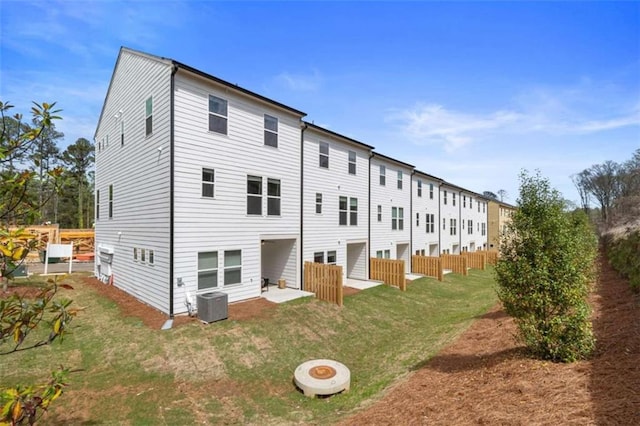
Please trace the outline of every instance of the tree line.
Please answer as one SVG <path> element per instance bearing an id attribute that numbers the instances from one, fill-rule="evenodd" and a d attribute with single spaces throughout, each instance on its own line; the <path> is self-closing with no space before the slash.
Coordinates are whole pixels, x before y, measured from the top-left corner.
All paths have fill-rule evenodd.
<path id="1" fill-rule="evenodd" d="M 65 135 L 56 129 L 55 120 L 61 119 L 57 114 L 61 111 L 55 109 L 55 104 L 33 104 L 30 120 L 25 120 L 21 113 L 12 114 L 13 105 L 0 100 L 0 224 L 21 226 L 48 223 L 58 223 L 63 228 L 83 228 L 92 226 L 94 215 L 94 178 L 93 167 L 95 160 L 95 149 L 93 144 L 85 138 L 80 138 L 61 150 Z"/>
<path id="2" fill-rule="evenodd" d="M 640 216 L 640 149 L 636 149 L 630 160 L 620 163 L 608 160 L 601 164 L 596 164 L 572 176 L 572 180 L 579 193 L 581 206 L 587 213 L 590 209 L 593 200 L 599 206 L 601 222 L 606 226 L 631 218 Z"/>

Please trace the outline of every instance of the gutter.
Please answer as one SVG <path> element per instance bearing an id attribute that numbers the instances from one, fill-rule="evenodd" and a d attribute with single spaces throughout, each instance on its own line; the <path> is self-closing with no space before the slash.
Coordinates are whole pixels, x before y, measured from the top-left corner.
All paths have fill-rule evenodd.
<path id="1" fill-rule="evenodd" d="M 170 212 L 169 225 L 170 229 L 169 244 L 169 315 L 170 319 L 174 319 L 174 239 L 175 227 L 174 223 L 175 219 L 174 204 L 175 197 L 174 194 L 174 188 L 175 184 L 174 180 L 175 158 L 175 128 L 174 124 L 175 106 L 174 91 L 175 93 L 175 75 L 179 68 L 174 62 L 172 69 L 170 80 L 170 189 L 169 193 L 170 197 Z"/>
<path id="2" fill-rule="evenodd" d="M 300 179 L 300 248 L 299 246 L 300 254 L 300 276 L 301 290 L 304 290 L 306 283 L 304 283 L 304 246 L 303 242 L 304 236 L 303 226 L 304 218 L 304 133 L 308 126 L 305 122 L 301 120 L 301 129 L 300 144 L 301 148 L 300 163 L 300 168 L 301 172 Z"/>
<path id="3" fill-rule="evenodd" d="M 368 165 L 368 227 L 367 246 L 368 244 L 367 251 L 368 249 L 367 257 L 371 258 L 371 226 L 371 165 L 371 160 L 374 155 L 373 151 L 369 152 Z M 370 265 L 371 261 L 367 262 L 368 267 L 367 274 L 367 279 L 370 279 Z"/>
<path id="4" fill-rule="evenodd" d="M 462 237 L 462 223 L 463 219 L 462 218 L 462 194 L 459 190 L 458 195 L 459 216 L 460 223 L 458 227 L 459 235 L 459 252 L 462 253 L 462 247 L 461 243 Z"/>
<path id="5" fill-rule="evenodd" d="M 439 251 L 438 256 L 443 253 L 442 252 L 441 240 L 442 238 L 442 226 L 439 224 L 442 223 L 441 210 L 441 187 L 443 183 L 441 182 L 438 186 L 438 218 L 439 220 L 437 224 L 437 229 L 439 230 L 438 235 L 438 249 Z"/>
<path id="6" fill-rule="evenodd" d="M 413 255 L 413 228 L 414 218 L 412 217 L 413 213 L 413 176 L 416 174 L 415 169 L 411 170 L 410 179 L 410 213 L 409 213 L 411 224 L 409 228 L 410 230 L 410 248 L 409 261 L 411 267 L 411 260 Z M 412 272 L 412 266 L 409 271 Z M 418 214 L 419 216 L 419 211 Z"/>

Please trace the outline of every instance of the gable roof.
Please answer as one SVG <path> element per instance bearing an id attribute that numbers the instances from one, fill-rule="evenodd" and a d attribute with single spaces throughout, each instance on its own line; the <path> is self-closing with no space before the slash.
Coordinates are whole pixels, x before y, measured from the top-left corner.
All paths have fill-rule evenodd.
<path id="1" fill-rule="evenodd" d="M 377 152 L 373 152 L 374 157 L 379 157 L 388 161 L 390 161 L 398 164 L 411 169 L 414 169 L 414 165 L 409 164 L 385 155 L 381 154 Z"/>
<path id="2" fill-rule="evenodd" d="M 309 128 L 329 135 L 335 137 L 342 139 L 348 142 L 369 150 L 373 150 L 374 147 L 364 143 L 332 131 L 309 122 L 303 121 L 303 124 Z"/>

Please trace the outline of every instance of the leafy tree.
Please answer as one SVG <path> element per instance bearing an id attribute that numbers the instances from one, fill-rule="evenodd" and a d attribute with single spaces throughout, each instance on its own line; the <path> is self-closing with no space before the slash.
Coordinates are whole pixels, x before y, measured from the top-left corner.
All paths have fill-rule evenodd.
<path id="1" fill-rule="evenodd" d="M 514 317 L 519 330 L 518 337 L 536 356 L 555 361 L 570 362 L 587 356 L 595 346 L 589 319 L 590 309 L 586 300 L 594 273 L 594 264 L 596 253 L 596 238 L 583 212 L 566 214 L 564 202 L 557 190 L 551 188 L 548 180 L 538 174 L 531 176 L 525 171 L 521 175 L 520 195 L 517 204 L 518 208 L 514 214 L 500 246 L 500 259 L 496 267 L 497 293 L 508 314 Z"/>
<path id="2" fill-rule="evenodd" d="M 54 188 L 51 187 L 49 173 L 55 166 L 58 161 L 59 153 L 59 149 L 55 143 L 64 137 L 64 134 L 55 129 L 55 125 L 53 122 L 50 127 L 45 127 L 36 139 L 29 158 L 32 162 L 37 174 L 38 205 L 40 206 L 39 213 L 39 219 L 43 220 L 47 217 L 46 200 L 54 198 L 55 194 Z M 34 120 L 34 125 L 39 126 L 39 120 Z M 53 213 L 52 209 L 48 209 Z"/>
<path id="3" fill-rule="evenodd" d="M 483 194 L 484 197 L 491 199 L 498 200 L 498 196 L 494 193 L 490 191 L 484 191 Z"/>
<path id="4" fill-rule="evenodd" d="M 501 189 L 497 191 L 497 194 L 501 202 L 504 201 L 505 198 L 508 198 L 508 194 L 506 190 L 502 189 Z"/>
<path id="5" fill-rule="evenodd" d="M 77 208 L 77 220 L 78 228 L 84 228 L 84 200 L 88 198 L 87 189 L 89 188 L 88 173 L 95 160 L 95 149 L 93 144 L 84 138 L 79 138 L 75 143 L 69 146 L 63 153 L 61 159 L 69 168 L 70 175 L 77 185 L 77 199 L 78 203 Z"/>

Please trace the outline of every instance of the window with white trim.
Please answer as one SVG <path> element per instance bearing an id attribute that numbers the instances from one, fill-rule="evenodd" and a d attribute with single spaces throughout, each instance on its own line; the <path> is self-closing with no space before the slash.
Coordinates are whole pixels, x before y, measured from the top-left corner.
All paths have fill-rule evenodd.
<path id="1" fill-rule="evenodd" d="M 210 252 L 202 252 L 198 253 L 197 271 L 198 273 L 198 290 L 204 290 L 218 287 L 218 251 L 212 251 Z"/>
<path id="2" fill-rule="evenodd" d="M 278 148 L 278 118 L 265 114 L 264 115 L 264 145 Z"/>
<path id="3" fill-rule="evenodd" d="M 455 206 L 456 204 L 456 194 L 454 193 L 452 193 L 452 205 Z"/>
<path id="4" fill-rule="evenodd" d="M 486 235 L 486 223 L 483 222 L 482 225 L 482 230 L 481 235 L 484 236 Z"/>
<path id="5" fill-rule="evenodd" d="M 469 235 L 473 234 L 473 222 L 472 220 L 468 220 L 468 227 L 467 225 L 468 233 Z"/>
<path id="6" fill-rule="evenodd" d="M 480 212 L 480 204 L 481 204 L 478 200 L 477 205 L 477 211 Z"/>
<path id="7" fill-rule="evenodd" d="M 133 259 L 136 263 L 138 260 L 138 250 L 135 246 L 133 249 Z"/>
<path id="8" fill-rule="evenodd" d="M 100 216 L 100 190 L 96 190 L 96 221 L 99 220 Z"/>
<path id="9" fill-rule="evenodd" d="M 109 212 L 108 217 L 111 218 L 113 217 L 113 185 L 109 185 L 109 197 L 108 210 Z"/>
<path id="10" fill-rule="evenodd" d="M 386 259 L 390 259 L 390 250 L 384 250 L 384 258 Z"/>
<path id="11" fill-rule="evenodd" d="M 254 176 L 247 176 L 247 215 L 262 215 L 262 177 Z"/>
<path id="12" fill-rule="evenodd" d="M 152 97 L 150 97 L 146 100 L 145 105 L 145 135 L 148 136 L 152 134 L 153 128 L 153 104 Z"/>
<path id="13" fill-rule="evenodd" d="M 426 224 L 426 233 L 434 233 L 435 231 L 435 218 L 434 214 L 430 214 L 428 212 L 425 216 Z"/>
<path id="14" fill-rule="evenodd" d="M 420 216 L 419 212 L 416 212 L 416 227 L 419 227 L 419 218 Z"/>
<path id="15" fill-rule="evenodd" d="M 443 195 L 443 201 L 444 205 L 447 205 L 447 190 L 444 190 Z"/>
<path id="16" fill-rule="evenodd" d="M 429 185 L 430 195 L 429 193 L 430 199 L 432 199 L 434 198 L 434 186 L 432 183 Z"/>
<path id="17" fill-rule="evenodd" d="M 349 207 L 350 225 L 353 226 L 357 226 L 358 222 L 358 200 L 359 199 L 351 197 L 349 201 L 350 203 Z"/>
<path id="18" fill-rule="evenodd" d="M 446 230 L 446 220 L 444 217 L 442 220 L 442 229 L 445 230 Z"/>
<path id="19" fill-rule="evenodd" d="M 242 283 L 242 267 L 241 250 L 225 250 L 224 253 L 224 286 L 233 285 Z"/>
<path id="20" fill-rule="evenodd" d="M 356 175 L 356 153 L 353 151 L 348 151 L 348 173 L 351 174 Z"/>
<path id="21" fill-rule="evenodd" d="M 320 142 L 319 145 L 319 166 L 322 168 L 329 168 L 329 147 L 328 143 L 324 142 Z"/>
<path id="22" fill-rule="evenodd" d="M 466 195 L 463 195 L 463 206 L 461 207 L 466 208 Z"/>
<path id="23" fill-rule="evenodd" d="M 473 198 L 470 197 L 469 202 L 469 208 L 472 209 Z"/>
<path id="24" fill-rule="evenodd" d="M 227 134 L 228 120 L 228 101 L 213 95 L 209 95 L 209 120 L 208 127 L 210 131 L 226 135 Z"/>
<path id="25" fill-rule="evenodd" d="M 152 249 L 148 250 L 148 263 L 149 265 L 153 265 L 155 260 L 154 255 L 154 250 L 150 250 Z"/>
<path id="26" fill-rule="evenodd" d="M 214 198 L 214 190 L 215 174 L 214 169 L 202 168 L 202 197 Z"/>
<path id="27" fill-rule="evenodd" d="M 124 121 L 121 121 L 121 130 L 120 135 L 121 147 L 125 146 L 124 145 Z"/>
<path id="28" fill-rule="evenodd" d="M 337 256 L 336 255 L 336 251 L 328 251 L 327 254 L 327 264 L 331 264 L 335 265 Z"/>
<path id="29" fill-rule="evenodd" d="M 379 168 L 379 183 L 381 186 L 385 186 L 386 184 L 386 168 L 384 165 L 380 165 Z"/>
<path id="30" fill-rule="evenodd" d="M 321 214 L 322 212 L 322 193 L 316 193 L 316 202 L 315 200 L 316 206 L 315 211 L 317 214 Z"/>
<path id="31" fill-rule="evenodd" d="M 422 180 L 417 180 L 417 195 L 418 197 L 422 197 Z"/>
<path id="32" fill-rule="evenodd" d="M 268 178 L 267 184 L 268 188 L 267 195 L 267 216 L 280 216 L 281 212 L 281 183 L 279 179 Z"/>
<path id="33" fill-rule="evenodd" d="M 452 219 L 454 218 L 450 219 L 450 235 L 455 236 L 453 235 L 457 235 L 457 219 Z"/>
<path id="34" fill-rule="evenodd" d="M 482 212 L 485 213 L 486 213 L 486 203 L 483 202 L 482 205 Z"/>
<path id="35" fill-rule="evenodd" d="M 339 200 L 339 225 L 348 225 L 348 198 L 340 195 Z"/>
<path id="36" fill-rule="evenodd" d="M 141 248 L 140 251 L 140 261 L 143 263 L 145 263 L 146 259 L 146 250 L 143 248 Z"/>
<path id="37" fill-rule="evenodd" d="M 382 207 L 383 206 L 379 205 L 377 207 L 377 221 L 380 222 L 382 221 Z"/>
<path id="38" fill-rule="evenodd" d="M 378 250 L 377 252 L 376 250 L 376 258 L 383 258 L 383 252 L 382 250 Z"/>
<path id="39" fill-rule="evenodd" d="M 397 187 L 398 189 L 402 189 L 403 187 L 403 172 L 399 170 L 397 173 Z"/>
<path id="40" fill-rule="evenodd" d="M 404 228 L 404 213 L 403 215 L 404 209 L 401 207 L 392 207 L 392 230 L 403 230 Z"/>
<path id="41" fill-rule="evenodd" d="M 314 263 L 324 263 L 324 252 L 315 252 L 314 255 Z"/>

